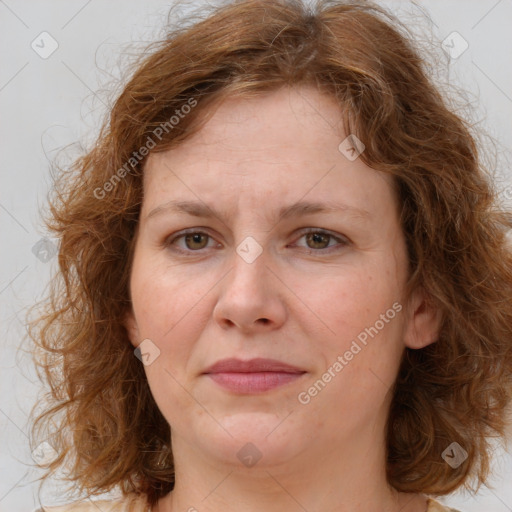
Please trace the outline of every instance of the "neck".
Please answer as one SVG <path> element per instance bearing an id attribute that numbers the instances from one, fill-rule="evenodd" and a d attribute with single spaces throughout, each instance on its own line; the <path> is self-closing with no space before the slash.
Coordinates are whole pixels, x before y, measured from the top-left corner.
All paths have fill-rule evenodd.
<path id="1" fill-rule="evenodd" d="M 336 445 L 317 439 L 311 440 L 306 449 L 285 463 L 265 463 L 264 457 L 255 465 L 249 468 L 209 456 L 178 438 L 173 438 L 173 451 L 177 478 L 174 490 L 160 501 L 153 512 L 238 512 L 242 510 L 246 512 L 294 512 L 299 510 L 330 512 L 426 512 L 427 500 L 423 495 L 399 493 L 387 484 L 385 472 L 385 444 L 383 438 L 376 442 L 375 433 L 383 430 L 372 426 L 359 433 L 357 439 L 347 439 L 343 445 Z"/>

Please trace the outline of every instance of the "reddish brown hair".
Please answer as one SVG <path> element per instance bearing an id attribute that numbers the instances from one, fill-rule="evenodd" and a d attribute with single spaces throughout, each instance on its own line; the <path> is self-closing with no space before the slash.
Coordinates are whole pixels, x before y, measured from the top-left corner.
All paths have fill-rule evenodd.
<path id="1" fill-rule="evenodd" d="M 439 340 L 421 350 L 405 350 L 387 423 L 388 482 L 399 491 L 443 495 L 470 481 L 486 482 L 490 460 L 489 437 L 504 435 L 506 407 L 512 396 L 512 257 L 505 244 L 505 233 L 512 225 L 510 215 L 498 206 L 496 194 L 480 163 L 477 148 L 467 123 L 452 113 L 424 70 L 424 62 L 398 22 L 383 10 L 367 2 L 323 1 L 312 10 L 297 1 L 243 0 L 222 7 L 202 21 L 175 32 L 152 48 L 116 101 L 93 149 L 61 176 L 51 203 L 50 227 L 60 239 L 59 268 L 44 315 L 31 331 L 38 348 L 35 356 L 50 385 L 48 408 L 35 419 L 34 432 L 45 436 L 60 455 L 50 466 L 50 473 L 67 462 L 68 478 L 92 494 L 118 486 L 125 492 L 145 493 L 152 504 L 173 489 L 174 479 L 169 427 L 152 398 L 141 363 L 135 356 L 122 321 L 130 305 L 129 280 L 133 240 L 142 199 L 143 159 L 135 159 L 133 153 L 154 139 L 157 152 L 178 144 L 201 126 L 199 113 L 207 113 L 214 101 L 232 95 L 262 94 L 283 86 L 313 85 L 336 99 L 342 109 L 346 133 L 356 134 L 367 146 L 361 158 L 370 167 L 393 175 L 398 192 L 410 263 L 409 292 L 421 286 L 444 315 Z M 455 470 L 441 459 L 442 451 L 455 440 L 468 452 L 468 459 Z M 157 141 L 154 131 L 192 98 L 198 104 Z"/>

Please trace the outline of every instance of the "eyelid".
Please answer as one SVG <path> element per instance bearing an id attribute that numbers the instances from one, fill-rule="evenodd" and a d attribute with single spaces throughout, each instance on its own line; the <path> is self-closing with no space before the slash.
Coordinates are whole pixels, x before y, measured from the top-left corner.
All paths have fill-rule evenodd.
<path id="1" fill-rule="evenodd" d="M 310 227 L 299 230 L 298 236 L 295 237 L 295 241 L 310 233 L 317 233 L 329 236 L 330 237 L 338 242 L 338 248 L 336 245 L 321 249 L 311 249 L 306 247 L 302 248 L 311 253 L 327 254 L 335 250 L 340 250 L 339 246 L 344 247 L 352 243 L 346 236 L 339 234 L 335 234 L 328 230 L 321 228 Z M 174 242 L 189 234 L 204 234 L 214 241 L 214 237 L 210 233 L 208 228 L 198 227 L 188 228 L 177 232 L 165 238 L 163 245 L 167 247 L 174 245 Z M 200 249 L 196 251 L 178 248 L 173 249 L 173 251 L 190 254 L 196 253 L 200 254 L 205 249 Z"/>
<path id="2" fill-rule="evenodd" d="M 172 234 L 164 239 L 163 244 L 166 247 L 173 245 L 175 241 L 189 234 L 202 234 L 208 236 L 212 241 L 215 238 L 209 232 L 208 228 L 198 227 L 193 228 L 188 228 L 177 232 Z M 182 253 L 199 253 L 205 250 L 204 249 L 195 251 L 180 248 L 176 248 L 175 251 Z"/>
<path id="3" fill-rule="evenodd" d="M 328 230 L 321 228 L 317 228 L 311 227 L 300 230 L 297 240 L 310 233 L 318 233 L 329 236 L 337 241 L 339 246 L 344 247 L 351 244 L 351 242 L 346 236 L 339 234 L 335 234 Z M 333 246 L 328 246 L 327 248 L 315 250 L 316 249 L 304 248 L 309 252 L 322 254 L 327 254 L 336 250 L 341 249 L 335 245 Z"/>

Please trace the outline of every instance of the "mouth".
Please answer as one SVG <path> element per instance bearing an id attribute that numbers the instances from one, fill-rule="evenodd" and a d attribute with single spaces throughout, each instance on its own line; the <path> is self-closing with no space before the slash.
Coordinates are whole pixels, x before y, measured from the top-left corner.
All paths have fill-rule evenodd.
<path id="1" fill-rule="evenodd" d="M 204 374 L 217 384 L 222 387 L 236 393 L 252 394 L 259 393 L 271 390 L 297 380 L 304 375 L 306 371 L 291 365 L 276 360 L 259 358 L 246 361 L 242 361 L 234 358 L 221 360 L 206 370 Z"/>

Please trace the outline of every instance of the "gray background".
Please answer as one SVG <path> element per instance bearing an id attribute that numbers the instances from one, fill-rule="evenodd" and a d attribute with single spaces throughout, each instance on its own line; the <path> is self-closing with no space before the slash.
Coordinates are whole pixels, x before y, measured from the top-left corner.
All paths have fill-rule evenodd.
<path id="1" fill-rule="evenodd" d="M 0 0 L 0 37 L 2 52 L 0 71 L 0 132 L 2 185 L 0 189 L 0 209 L 2 260 L 0 267 L 1 335 L 0 388 L 0 511 L 27 512 L 36 507 L 37 480 L 38 474 L 29 447 L 27 414 L 37 398 L 39 387 L 24 341 L 26 309 L 42 295 L 56 261 L 51 240 L 44 242 L 39 212 L 51 183 L 48 161 L 58 157 L 61 164 L 70 161 L 81 149 L 77 144 L 70 146 L 65 154 L 58 149 L 78 141 L 86 145 L 92 141 L 104 113 L 118 84 L 117 80 L 124 66 L 142 45 L 161 35 L 171 2 L 158 0 L 145 1 L 125 0 L 48 0 L 44 1 Z M 512 188 L 509 162 L 512 145 L 512 68 L 511 64 L 512 33 L 512 0 L 432 0 L 421 2 L 422 14 L 419 6 L 412 2 L 382 1 L 414 26 L 427 43 L 431 32 L 435 39 L 429 46 L 438 54 L 442 78 L 463 87 L 475 110 L 471 118 L 492 137 L 500 158 L 491 165 L 507 200 L 512 199 Z M 484 488 L 474 497 L 458 493 L 442 500 L 466 512 L 512 512 L 512 456 L 499 449 L 496 454 L 492 489 Z M 444 60 L 440 42 L 446 39 L 446 51 L 460 51 L 462 40 L 452 35 L 455 30 L 470 46 L 458 57 Z M 58 502 L 59 491 L 50 487 L 42 497 L 44 503 Z M 53 42 L 46 36 L 39 36 L 45 30 L 59 44 L 55 52 L 47 56 Z M 40 54 L 30 46 L 34 40 Z"/>

